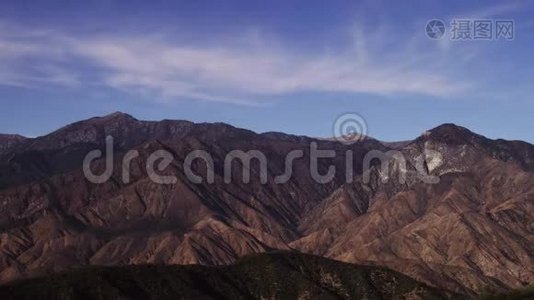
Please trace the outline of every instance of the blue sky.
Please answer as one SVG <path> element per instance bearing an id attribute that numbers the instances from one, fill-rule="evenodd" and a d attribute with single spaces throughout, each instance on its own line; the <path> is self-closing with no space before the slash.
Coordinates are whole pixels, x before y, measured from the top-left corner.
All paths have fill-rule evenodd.
<path id="1" fill-rule="evenodd" d="M 534 104 L 534 60 L 531 53 L 534 48 L 534 4 L 526 1 L 274 1 L 88 1 L 4 1 L 0 5 L 0 132 L 37 136 L 48 133 L 67 123 L 116 111 L 127 112 L 140 119 L 184 119 L 200 122 L 221 121 L 260 132 L 273 131 L 324 137 L 331 136 L 333 123 L 342 113 L 355 112 L 366 118 L 369 135 L 384 140 L 410 139 L 442 123 L 453 122 L 493 138 L 519 139 L 534 142 L 533 120 Z M 454 19 L 511 19 L 515 21 L 515 37 L 513 41 L 450 41 L 450 22 Z M 447 24 L 445 36 L 439 40 L 431 40 L 425 34 L 425 24 L 432 19 L 441 19 Z"/>

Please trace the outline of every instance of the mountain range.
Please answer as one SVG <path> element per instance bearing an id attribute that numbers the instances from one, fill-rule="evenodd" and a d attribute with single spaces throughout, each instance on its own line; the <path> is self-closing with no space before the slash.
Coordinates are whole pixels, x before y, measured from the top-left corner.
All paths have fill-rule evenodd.
<path id="1" fill-rule="evenodd" d="M 453 124 L 445 124 L 429 130 L 413 140 L 399 143 L 384 143 L 369 137 L 350 145 L 335 141 L 272 132 L 260 134 L 221 123 L 194 123 L 186 121 L 142 121 L 120 112 L 73 123 L 42 137 L 32 138 L 0 134 L 0 281 L 4 283 L 63 271 L 82 266 L 167 265 L 198 265 L 213 266 L 234 264 L 250 254 L 278 251 L 300 252 L 362 266 L 391 269 L 419 281 L 422 285 L 473 297 L 487 291 L 501 292 L 534 284 L 534 145 L 520 141 L 492 140 Z M 97 184 L 87 180 L 81 164 L 88 152 L 96 149 L 106 152 L 106 136 L 112 136 L 114 149 L 113 171 L 110 180 Z M 268 161 L 265 183 L 261 179 L 261 165 L 254 162 L 250 165 L 250 183 L 240 180 L 239 168 L 232 168 L 232 184 L 225 182 L 225 157 L 233 150 L 255 150 L 264 154 Z M 203 149 L 213 157 L 214 181 L 194 183 L 187 177 L 184 162 L 190 152 Z M 173 184 L 159 184 L 152 181 L 145 165 L 151 154 L 162 149 L 173 155 L 173 161 L 161 174 L 175 177 Z M 318 172 L 325 175 L 332 166 L 337 171 L 330 181 L 319 183 L 310 172 L 311 143 L 338 154 L 333 158 L 318 160 Z M 286 171 L 287 153 L 301 149 L 303 157 L 294 161 L 290 179 L 279 184 L 275 178 Z M 123 157 L 133 149 L 139 154 L 131 161 L 128 182 L 124 181 Z M 209 172 L 200 159 L 187 166 L 206 179 Z M 107 164 L 103 158 L 92 163 L 94 173 L 102 173 Z M 380 153 L 382 160 L 368 160 L 370 153 Z M 352 157 L 347 165 L 347 152 Z"/>

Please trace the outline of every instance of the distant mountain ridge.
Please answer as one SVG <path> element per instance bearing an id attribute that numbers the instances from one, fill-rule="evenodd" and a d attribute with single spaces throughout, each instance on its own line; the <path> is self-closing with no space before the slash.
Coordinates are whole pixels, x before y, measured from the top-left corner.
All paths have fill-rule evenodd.
<path id="1" fill-rule="evenodd" d="M 501 291 L 534 284 L 534 145 L 518 141 L 491 140 L 453 124 L 444 124 L 406 143 L 389 145 L 370 138 L 352 145 L 345 145 L 335 141 L 273 133 L 260 134 L 221 123 L 194 123 L 186 121 L 141 121 L 121 112 L 68 125 L 50 134 L 33 139 L 22 139 L 0 154 L 0 280 L 4 282 L 85 265 L 180 264 L 224 265 L 233 263 L 242 256 L 276 250 L 295 250 L 353 263 L 388 267 L 438 288 L 473 295 L 488 289 Z M 252 164 L 251 182 L 246 184 L 238 180 L 226 185 L 223 179 L 225 154 L 236 149 L 261 151 L 269 160 L 266 185 L 259 182 L 259 165 Z M 106 135 L 113 135 L 115 152 L 114 171 L 110 181 L 100 185 L 88 182 L 81 169 L 81 162 L 89 150 L 103 149 Z M 191 150 L 205 150 L 214 157 L 215 183 L 195 184 L 186 179 L 182 163 Z M 169 151 L 176 160 L 162 173 L 178 177 L 173 185 L 157 185 L 148 178 L 145 163 L 151 152 L 162 149 Z M 371 151 L 394 152 L 403 156 L 408 174 L 405 182 L 400 182 L 394 158 L 388 158 L 389 180 L 383 182 L 381 166 L 374 159 L 364 181 L 363 173 L 365 156 Z M 319 149 L 331 149 L 340 155 L 320 161 L 318 168 L 324 174 L 331 164 L 337 171 L 333 181 L 320 185 L 309 175 L 310 142 L 316 142 Z M 293 164 L 293 175 L 287 183 L 276 184 L 274 178 L 284 172 L 286 154 L 293 150 L 302 150 L 305 156 Z M 132 148 L 140 153 L 132 162 L 130 183 L 122 183 L 122 161 L 124 153 Z M 345 176 L 346 160 L 343 154 L 352 150 L 354 180 L 347 183 Z M 195 173 L 206 176 L 205 165 L 197 162 L 191 166 Z M 421 169 L 425 176 L 439 178 L 438 182 L 431 184 L 420 181 Z M 104 161 L 98 159 L 93 168 L 98 171 L 103 171 Z M 433 150 L 439 157 L 429 157 Z"/>
<path id="2" fill-rule="evenodd" d="M 26 137 L 16 134 L 0 134 L 0 153 L 9 149 L 15 145 L 27 139 Z"/>
<path id="3" fill-rule="evenodd" d="M 251 256 L 240 259 L 233 265 L 215 268 L 195 265 L 183 266 L 157 266 L 95 267 L 75 270 L 53 276 L 19 282 L 0 288 L 0 296 L 4 299 L 86 299 L 226 299 L 377 299 L 383 300 L 390 299 L 468 299 L 465 296 L 429 287 L 399 273 L 382 268 L 352 265 L 312 256 L 287 252 L 278 252 Z"/>

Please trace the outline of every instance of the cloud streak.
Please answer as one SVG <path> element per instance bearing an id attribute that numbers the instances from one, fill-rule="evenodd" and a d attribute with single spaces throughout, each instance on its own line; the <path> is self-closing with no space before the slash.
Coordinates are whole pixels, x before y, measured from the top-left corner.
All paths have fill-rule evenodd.
<path id="1" fill-rule="evenodd" d="M 362 26 L 356 26 L 352 46 L 332 52 L 309 51 L 295 52 L 283 47 L 272 47 L 266 42 L 243 47 L 238 47 L 219 43 L 214 46 L 195 46 L 172 43 L 163 37 L 145 36 L 116 37 L 110 36 L 71 36 L 51 31 L 35 31 L 5 23 L 0 28 L 0 84 L 29 87 L 54 86 L 80 87 L 86 85 L 107 87 L 130 93 L 140 94 L 159 101 L 170 102 L 185 99 L 195 99 L 248 105 L 260 103 L 269 97 L 306 92 L 330 92 L 387 95 L 410 94 L 434 97 L 447 97 L 463 93 L 472 88 L 471 84 L 467 84 L 450 67 L 450 60 L 441 53 L 438 44 L 430 50 L 422 32 L 416 32 L 423 38 L 404 39 L 400 37 L 385 38 L 378 32 L 363 33 Z"/>

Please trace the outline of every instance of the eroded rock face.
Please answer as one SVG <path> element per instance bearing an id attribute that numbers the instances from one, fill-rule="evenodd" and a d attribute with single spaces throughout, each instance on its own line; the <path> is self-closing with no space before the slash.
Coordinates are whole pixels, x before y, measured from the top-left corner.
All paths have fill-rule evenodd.
<path id="1" fill-rule="evenodd" d="M 527 143 L 490 140 L 449 123 L 430 131 L 410 143 L 403 143 L 391 148 L 371 139 L 349 146 L 334 142 L 274 133 L 260 134 L 223 124 L 196 124 L 184 121 L 142 122 L 126 114 L 116 113 L 69 125 L 47 136 L 20 142 L 0 154 L 0 281 L 6 281 L 82 265 L 111 265 L 155 263 L 220 265 L 235 262 L 240 256 L 277 249 L 294 249 L 345 261 L 387 266 L 435 286 L 467 293 L 478 292 L 486 288 L 501 289 L 534 283 L 534 197 L 533 146 Z M 224 182 L 224 157 L 232 150 L 259 150 L 268 157 L 267 184 L 260 183 L 259 164 L 251 163 L 251 183 L 243 183 L 237 167 L 231 185 Z M 89 183 L 81 169 L 81 162 L 89 150 L 103 149 L 106 135 L 113 135 L 115 147 L 114 171 L 111 180 L 101 184 Z M 200 149 L 211 153 L 215 164 L 214 183 L 193 184 L 185 175 L 183 163 L 189 152 Z M 150 154 L 161 149 L 171 152 L 175 161 L 161 173 L 176 176 L 177 182 L 167 185 L 155 184 L 147 175 L 145 164 Z M 320 184 L 311 177 L 309 169 L 310 142 L 317 142 L 320 149 L 334 149 L 338 155 L 335 159 L 321 160 L 318 168 L 323 175 L 331 164 L 337 168 L 336 176 L 330 183 Z M 366 177 L 362 176 L 364 158 L 370 150 L 397 151 L 405 158 L 405 168 L 390 167 L 387 182 L 379 165 L 374 160 Z M 303 150 L 304 158 L 294 161 L 292 178 L 284 184 L 275 184 L 275 177 L 283 173 L 286 154 L 293 150 Z M 130 182 L 122 181 L 122 158 L 132 148 L 140 153 L 131 163 Z M 345 152 L 352 150 L 354 180 L 347 184 L 345 176 Z M 200 160 L 191 164 L 194 172 L 206 178 L 206 167 Z M 99 159 L 92 168 L 96 171 L 104 170 L 105 162 Z M 421 180 L 421 171 L 438 181 L 430 183 Z M 403 169 L 407 174 L 405 182 L 397 180 Z"/>
<path id="2" fill-rule="evenodd" d="M 521 151 L 515 148 L 516 142 L 503 146 L 503 141 L 492 141 L 471 133 L 465 129 L 446 125 L 430 132 L 401 149 L 406 159 L 408 172 L 413 171 L 416 160 L 430 150 L 439 152 L 441 157 L 435 166 L 426 165 L 426 173 L 439 177 L 439 183 L 430 184 L 413 179 L 400 184 L 394 180 L 379 184 L 372 196 L 368 210 L 364 213 L 343 223 L 333 239 L 330 235 L 325 248 L 323 239 L 317 247 L 308 244 L 293 243 L 304 249 L 321 249 L 318 254 L 349 262 L 367 262 L 385 265 L 426 281 L 447 288 L 479 291 L 488 286 L 497 287 L 519 287 L 534 282 L 534 233 L 532 225 L 534 210 L 534 177 L 527 158 L 533 154 L 531 145 L 526 152 L 524 144 L 520 144 Z M 348 196 L 336 202 L 367 198 L 350 196 L 346 191 L 340 194 Z M 360 191 L 360 185 L 349 185 L 342 188 Z"/>

